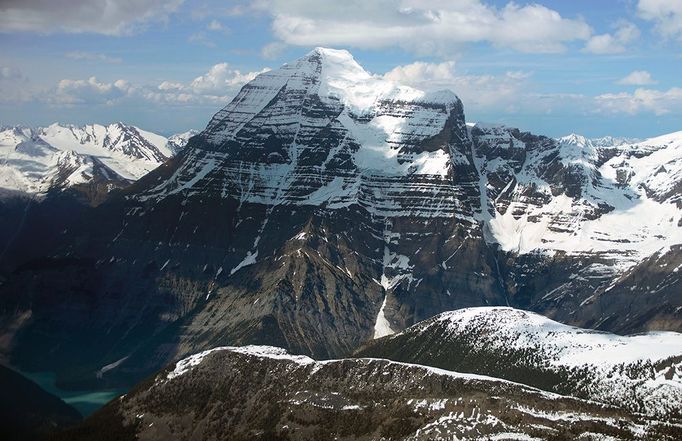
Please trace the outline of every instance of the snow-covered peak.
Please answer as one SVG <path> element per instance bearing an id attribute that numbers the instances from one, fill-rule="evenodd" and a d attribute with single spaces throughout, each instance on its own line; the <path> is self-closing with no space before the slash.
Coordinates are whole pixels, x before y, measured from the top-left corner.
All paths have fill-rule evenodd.
<path id="1" fill-rule="evenodd" d="M 192 131 L 167 138 L 121 122 L 107 125 L 93 124 L 81 126 L 54 123 L 49 126 L 35 129 L 21 126 L 7 127 L 0 131 L 0 153 L 3 159 L 0 163 L 0 187 L 4 194 L 25 193 L 40 194 L 56 187 L 65 188 L 89 182 L 94 179 L 104 179 L 119 184 L 137 179 L 157 167 L 185 145 Z"/>
<path id="2" fill-rule="evenodd" d="M 452 91 L 425 92 L 387 80 L 364 70 L 347 51 L 319 48 L 277 69 L 263 73 L 247 83 L 227 106 L 214 115 L 207 127 L 192 144 L 192 150 L 202 158 L 184 165 L 190 173 L 173 175 L 178 180 L 151 189 L 154 197 L 164 197 L 173 192 L 189 190 L 203 179 L 226 180 L 222 197 L 234 188 L 233 196 L 242 197 L 245 182 L 251 182 L 247 197 L 260 203 L 298 203 L 308 205 L 328 204 L 337 207 L 358 203 L 381 207 L 382 212 L 386 210 L 408 212 L 399 202 L 415 191 L 379 182 L 384 179 L 405 179 L 405 187 L 415 186 L 413 176 L 427 176 L 448 189 L 438 193 L 446 202 L 435 202 L 432 187 L 419 186 L 425 193 L 423 203 L 438 213 L 453 212 L 457 194 L 448 178 L 456 167 L 471 168 L 466 156 L 468 140 L 461 102 Z M 321 177 L 313 182 L 302 177 L 312 174 Z M 377 191 L 368 191 L 367 186 L 377 187 Z M 419 214 L 432 211 L 419 208 Z"/>
<path id="3" fill-rule="evenodd" d="M 366 79 L 372 76 L 357 62 L 349 51 L 326 48 L 321 47 L 317 47 L 302 58 L 298 60 L 297 65 L 300 61 L 315 63 L 319 63 L 327 69 L 326 75 L 337 76 L 346 76 L 351 78 Z"/>
<path id="4" fill-rule="evenodd" d="M 318 92 L 321 98 L 330 98 L 334 100 L 338 100 L 357 113 L 365 113 L 382 101 L 420 101 L 443 104 L 456 103 L 458 98 L 452 91 L 444 90 L 429 93 L 396 83 L 379 76 L 370 74 L 359 64 L 348 51 L 317 47 L 299 61 L 319 63 L 320 67 L 319 79 L 320 83 Z"/>
<path id="5" fill-rule="evenodd" d="M 387 80 L 380 76 L 369 73 L 359 64 L 348 51 L 323 48 L 317 48 L 306 55 L 277 69 L 263 73 L 245 85 L 237 96 L 210 121 L 204 133 L 204 137 L 210 144 L 217 145 L 235 137 L 238 131 L 242 129 L 258 115 L 279 103 L 283 107 L 282 112 L 296 113 L 303 106 L 311 110 L 313 103 L 319 99 L 327 109 L 335 109 L 342 105 L 345 114 L 353 118 L 371 118 L 381 107 L 395 103 L 423 103 L 434 104 L 450 109 L 459 105 L 459 98 L 451 91 L 425 92 Z M 303 116 L 299 115 L 292 123 L 298 123 Z M 284 118 L 280 111 L 278 118 Z"/>
<path id="6" fill-rule="evenodd" d="M 403 361 L 429 364 L 451 370 L 497 376 L 553 392 L 585 398 L 626 408 L 632 411 L 665 417 L 679 416 L 682 400 L 682 334 L 674 332 L 651 332 L 626 336 L 565 325 L 532 312 L 506 307 L 497 306 L 466 308 L 442 313 L 376 343 L 365 350 L 361 350 L 359 356 L 382 356 Z"/>
<path id="7" fill-rule="evenodd" d="M 306 55 L 308 57 L 313 56 L 317 56 L 322 57 L 328 59 L 333 59 L 340 60 L 351 61 L 355 62 L 353 55 L 347 50 L 343 49 L 336 49 L 324 47 L 316 47 Z"/>
<path id="8" fill-rule="evenodd" d="M 570 145 L 574 145 L 579 147 L 602 148 L 607 149 L 614 148 L 637 143 L 642 141 L 638 139 L 631 138 L 608 136 L 593 138 L 589 138 L 583 135 L 573 133 L 559 138 L 557 138 L 557 141 L 563 144 Z"/>
<path id="9" fill-rule="evenodd" d="M 176 154 L 186 146 L 190 138 L 198 134 L 200 131 L 193 129 L 188 130 L 188 131 L 172 135 L 168 139 L 167 145 L 170 150 L 175 154 Z"/>
<path id="10" fill-rule="evenodd" d="M 443 313 L 426 322 L 425 326 L 429 326 L 434 322 L 446 323 L 450 332 L 461 334 L 473 329 L 483 329 L 488 333 L 492 332 L 489 341 L 503 345 L 521 348 L 540 345 L 549 354 L 554 362 L 563 365 L 577 366 L 590 364 L 609 365 L 632 363 L 643 360 L 658 360 L 679 356 L 682 352 L 682 334 L 671 332 L 654 332 L 629 336 L 624 336 L 574 327 L 562 324 L 535 313 L 508 307 L 477 307 L 457 310 Z"/>
<path id="11" fill-rule="evenodd" d="M 574 145 L 580 147 L 588 147 L 586 146 L 592 147 L 592 141 L 585 136 L 573 133 L 566 136 L 558 138 L 558 141 L 563 144 Z"/>

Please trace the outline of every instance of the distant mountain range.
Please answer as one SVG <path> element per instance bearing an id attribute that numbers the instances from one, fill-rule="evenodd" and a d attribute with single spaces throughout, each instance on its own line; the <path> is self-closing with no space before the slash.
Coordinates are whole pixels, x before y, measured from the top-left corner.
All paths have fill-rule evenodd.
<path id="1" fill-rule="evenodd" d="M 431 398 L 453 400 L 459 387 L 496 409 L 484 418 L 504 420 L 504 427 L 547 425 L 568 436 L 568 425 L 547 414 L 549 392 L 575 396 L 562 409 L 588 409 L 590 425 L 599 434 L 609 434 L 604 412 L 631 422 L 610 435 L 627 439 L 643 424 L 633 412 L 647 413 L 646 419 L 679 418 L 679 414 L 660 412 L 644 396 L 654 396 L 674 407 L 679 395 L 679 352 L 667 352 L 668 338 L 617 338 L 614 334 L 669 330 L 677 341 L 682 323 L 682 131 L 646 140 L 569 136 L 555 139 L 500 125 L 466 123 L 463 104 L 451 91 L 424 92 L 369 74 L 345 51 L 318 48 L 298 60 L 257 76 L 195 136 L 159 138 L 136 129 L 41 129 L 12 144 L 23 132 L 10 129 L 6 148 L 25 166 L 21 191 L 42 195 L 28 203 L 5 197 L 0 205 L 0 353 L 23 370 L 55 371 L 62 386 L 128 386 L 189 355 L 222 346 L 267 345 L 319 359 L 349 357 L 362 347 L 368 354 L 453 370 L 467 367 L 437 355 L 457 350 L 471 359 L 478 372 L 527 384 L 472 391 L 458 379 L 444 396 L 437 385 L 449 383 L 446 373 L 408 381 Z M 214 379 L 248 406 L 276 395 L 257 396 L 235 372 L 264 373 L 280 361 L 280 349 L 265 356 L 229 349 L 212 357 L 230 369 L 208 370 L 190 384 L 208 388 Z M 343 361 L 336 365 L 346 387 L 367 388 L 388 368 L 394 380 L 376 389 L 390 399 L 404 393 L 393 387 L 423 370 L 398 364 Z M 164 404 L 177 392 L 194 416 L 199 411 L 185 394 L 185 380 L 163 382 L 147 385 L 107 410 L 111 427 L 155 406 L 151 386 Z M 20 161 L 71 145 L 62 139 L 84 140 L 73 155 L 86 155 L 92 162 L 42 174 Z M 562 354 L 583 355 L 608 347 L 640 350 L 633 359 L 618 358 L 618 349 L 606 351 L 604 366 L 570 364 Z M 417 418 L 415 405 L 392 400 L 390 412 L 376 415 L 390 434 L 392 418 Z M 517 420 L 490 401 L 508 394 L 525 397 Z M 74 187 L 95 180 L 107 183 L 96 197 L 74 198 Z M 297 363 L 280 368 L 297 384 L 294 395 L 311 389 L 297 374 Z M 484 307 L 470 317 L 438 314 L 470 307 Z M 448 415 L 439 412 L 414 424 L 420 428 Z M 159 428 L 177 412 L 143 422 Z M 272 413 L 293 412 L 293 395 Z M 648 438 L 675 439 L 658 426 Z M 582 350 L 564 348 L 565 339 L 585 343 Z M 319 377 L 335 393 L 331 372 Z M 643 342 L 654 356 L 640 357 L 642 347 L 630 343 Z M 211 400 L 206 408 L 223 415 L 220 405 Z M 608 336 L 559 324 L 608 331 Z M 166 433 L 143 429 L 149 440 Z M 528 415 L 528 400 L 542 404 Z M 223 421 L 215 427 L 247 428 Z M 355 371 L 369 380 L 352 383 Z M 473 412 L 472 408 L 453 407 L 450 412 Z M 244 416 L 258 420 L 252 408 Z"/>
<path id="2" fill-rule="evenodd" d="M 5 127 L 0 131 L 0 196 L 23 194 L 40 195 L 52 190 L 65 189 L 95 183 L 114 188 L 122 188 L 151 171 L 182 149 L 189 138 L 198 132 L 193 130 L 166 138 L 120 122 L 106 126 L 96 124 L 79 127 L 68 125 L 53 124 L 45 128 Z"/>

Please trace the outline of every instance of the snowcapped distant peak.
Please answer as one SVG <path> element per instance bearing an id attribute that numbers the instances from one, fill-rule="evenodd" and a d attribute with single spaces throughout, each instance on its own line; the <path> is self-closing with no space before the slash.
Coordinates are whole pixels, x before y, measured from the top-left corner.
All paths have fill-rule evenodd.
<path id="1" fill-rule="evenodd" d="M 175 155 L 186 146 L 190 138 L 198 134 L 199 130 L 192 129 L 191 130 L 173 135 L 168 138 L 168 147 Z"/>
<path id="2" fill-rule="evenodd" d="M 564 144 L 569 144 L 578 146 L 583 147 L 588 146 L 592 146 L 591 140 L 582 135 L 574 133 L 569 134 L 569 135 L 559 138 L 558 137 L 558 141 Z"/>
<path id="3" fill-rule="evenodd" d="M 322 47 L 316 47 L 311 51 L 307 54 L 308 56 L 315 55 L 333 58 L 350 60 L 354 60 L 354 58 L 350 52 L 344 49 L 337 49 Z"/>
<path id="4" fill-rule="evenodd" d="M 640 139 L 631 138 L 608 136 L 593 138 L 591 138 L 575 133 L 570 134 L 556 139 L 561 143 L 568 145 L 573 145 L 583 147 L 606 148 L 613 148 L 633 144 L 640 142 Z"/>
<path id="5" fill-rule="evenodd" d="M 458 99 L 455 93 L 449 90 L 440 90 L 427 93 L 386 79 L 381 76 L 371 74 L 362 67 L 347 50 L 341 50 L 318 47 L 294 63 L 296 69 L 305 71 L 310 70 L 310 74 L 319 80 L 318 95 L 324 99 L 329 99 L 340 102 L 353 111 L 360 114 L 367 112 L 381 102 L 403 101 L 410 102 L 421 102 L 445 105 L 457 103 Z"/>
<path id="6" fill-rule="evenodd" d="M 82 126 L 54 123 L 49 126 L 35 129 L 21 126 L 5 127 L 0 132 L 0 155 L 5 159 L 0 165 L 0 189 L 22 193 L 41 194 L 55 187 L 66 188 L 96 179 L 103 179 L 119 184 L 135 180 L 154 169 L 182 148 L 195 132 L 190 131 L 167 138 L 121 122 L 106 125 L 90 124 Z"/>
<path id="7" fill-rule="evenodd" d="M 366 72 L 354 58 L 351 53 L 346 50 L 340 50 L 321 47 L 317 47 L 303 57 L 301 60 L 310 60 L 324 64 L 331 65 L 335 65 L 347 71 L 354 71 L 357 73 L 363 73 L 369 76 L 370 74 Z"/>

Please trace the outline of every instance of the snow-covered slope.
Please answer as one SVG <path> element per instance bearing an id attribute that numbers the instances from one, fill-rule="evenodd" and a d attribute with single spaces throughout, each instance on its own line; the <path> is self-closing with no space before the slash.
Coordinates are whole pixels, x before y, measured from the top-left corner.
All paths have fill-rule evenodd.
<path id="1" fill-rule="evenodd" d="M 603 402 L 661 417 L 682 417 L 682 334 L 671 332 L 657 332 L 627 336 L 622 336 L 563 325 L 534 313 L 506 307 L 483 307 L 462 309 L 441 314 L 411 327 L 400 333 L 378 342 L 359 353 L 364 356 L 379 356 L 455 370 L 497 376 L 553 391 Z"/>
<path id="2" fill-rule="evenodd" d="M 645 257 L 682 242 L 682 210 L 680 205 L 682 184 L 682 132 L 675 133 L 634 143 L 627 139 L 603 138 L 592 140 L 574 134 L 556 140 L 535 136 L 502 126 L 472 125 L 471 130 L 475 145 L 477 164 L 481 174 L 482 206 L 486 207 L 481 216 L 486 223 L 489 241 L 499 244 L 503 250 L 523 254 L 539 251 L 568 253 L 574 255 L 599 255 L 612 261 L 613 265 L 606 271 L 621 271 L 635 264 Z"/>
<path id="3" fill-rule="evenodd" d="M 168 138 L 120 123 L 107 126 L 94 124 L 80 127 L 55 124 L 42 128 L 9 127 L 0 131 L 0 190 L 5 194 L 15 194 L 20 193 L 41 194 L 53 188 L 65 188 L 99 179 L 119 184 L 137 179 L 155 168 L 184 146 L 190 136 L 189 132 Z"/>
<path id="4" fill-rule="evenodd" d="M 187 144 L 190 138 L 200 133 L 198 130 L 192 129 L 191 130 L 173 135 L 168 138 L 167 146 L 171 151 L 173 155 L 179 153 Z"/>

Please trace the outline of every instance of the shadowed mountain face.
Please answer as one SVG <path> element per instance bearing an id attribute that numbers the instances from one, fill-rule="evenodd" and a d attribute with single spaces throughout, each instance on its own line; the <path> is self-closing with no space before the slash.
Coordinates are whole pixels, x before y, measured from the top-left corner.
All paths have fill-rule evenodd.
<path id="1" fill-rule="evenodd" d="M 116 434 L 120 440 L 224 439 L 227 433 L 232 440 L 376 440 L 525 439 L 529 437 L 544 439 L 566 439 L 585 434 L 617 440 L 640 439 L 672 440 L 680 436 L 679 426 L 597 403 L 556 395 L 518 384 L 496 379 L 377 359 L 352 359 L 318 362 L 303 356 L 293 356 L 278 347 L 248 346 L 239 348 L 217 348 L 182 360 L 141 384 L 123 398 L 112 402 L 77 428 L 58 435 L 57 440 L 85 440 L 96 434 Z"/>
<path id="2" fill-rule="evenodd" d="M 681 300 L 676 277 L 657 271 L 663 263 L 672 268 L 680 257 L 677 194 L 655 178 L 654 163 L 666 164 L 665 177 L 678 179 L 671 164 L 678 146 L 673 138 L 635 146 L 582 146 L 500 127 L 466 125 L 461 101 L 450 92 L 426 93 L 385 81 L 365 72 L 346 51 L 317 49 L 303 58 L 253 79 L 180 153 L 98 207 L 72 209 L 67 194 L 45 200 L 7 218 L 21 227 L 1 257 L 0 350 L 24 369 L 56 369 L 60 385 L 130 384 L 183 355 L 220 345 L 272 344 L 321 358 L 349 355 L 368 339 L 398 331 L 441 312 L 471 306 L 512 305 L 535 310 L 567 322 L 627 332 L 652 328 L 679 330 Z M 635 221 L 641 207 L 658 216 L 655 231 Z M 644 278 L 655 297 L 630 288 Z"/>
<path id="3" fill-rule="evenodd" d="M 57 397 L 46 392 L 36 384 L 10 369 L 0 365 L 0 389 L 2 393 L 0 397 L 0 438 L 7 441 L 30 441 L 77 424 L 81 421 L 81 416 L 75 409 L 65 403 Z"/>

